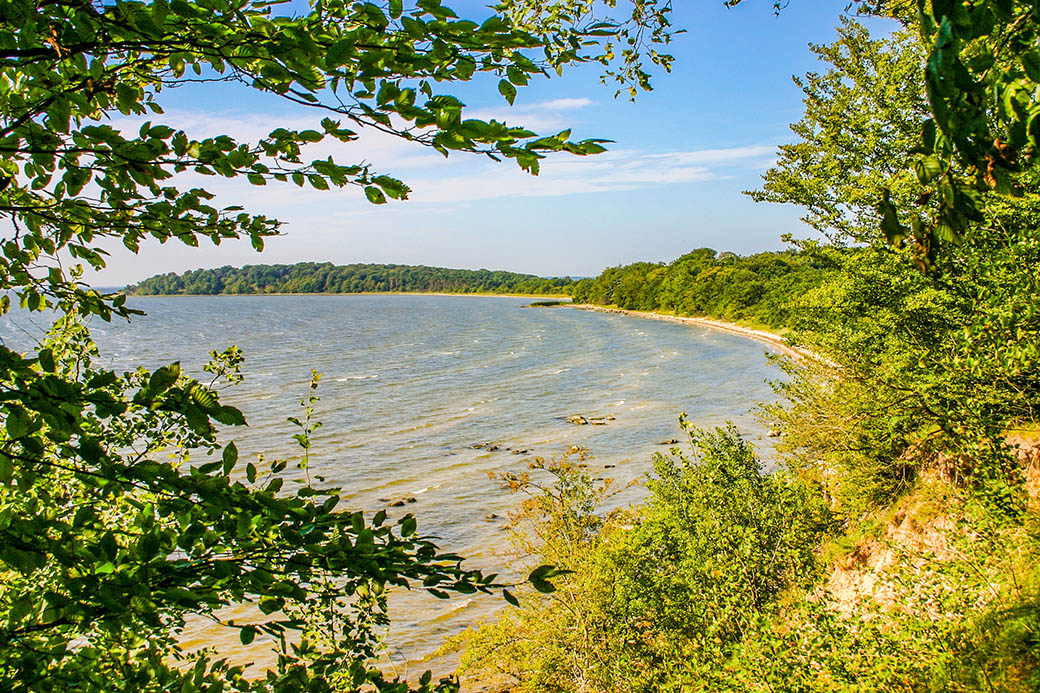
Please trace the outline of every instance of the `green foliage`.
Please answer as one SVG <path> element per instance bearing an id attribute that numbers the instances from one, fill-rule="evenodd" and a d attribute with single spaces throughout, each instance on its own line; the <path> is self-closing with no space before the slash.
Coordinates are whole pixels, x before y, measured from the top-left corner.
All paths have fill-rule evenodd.
<path id="1" fill-rule="evenodd" d="M 822 590 L 799 601 L 789 602 L 782 618 L 758 620 L 725 666 L 705 673 L 690 691 L 768 691 L 777 690 L 822 691 L 1034 691 L 1040 681 L 1040 660 L 1037 636 L 1038 617 L 1035 525 L 997 521 L 987 507 L 943 483 L 918 484 L 905 503 L 896 504 L 897 515 L 885 523 L 887 539 L 860 540 L 853 555 L 836 565 L 872 585 L 870 595 L 833 594 L 823 598 Z M 943 489 L 936 515 L 925 514 L 913 506 L 930 493 L 930 485 Z M 870 558 L 891 562 L 884 570 L 874 570 L 865 562 Z"/>
<path id="2" fill-rule="evenodd" d="M 572 295 L 575 302 L 617 306 L 625 309 L 711 317 L 727 320 L 738 320 L 775 329 L 790 327 L 793 319 L 788 307 L 789 299 L 815 286 L 828 276 L 829 264 L 820 262 L 818 257 L 795 252 L 766 252 L 744 257 L 729 253 L 718 254 L 712 249 L 697 249 L 668 264 L 636 263 L 621 267 L 608 268 L 598 277 L 580 280 L 574 284 Z"/>
<path id="3" fill-rule="evenodd" d="M 819 59 L 828 65 L 826 71 L 794 79 L 804 93 L 805 112 L 801 120 L 790 127 L 800 141 L 780 146 L 777 163 L 766 173 L 762 190 L 748 193 L 754 200 L 796 204 L 805 210 L 804 221 L 837 243 L 883 241 L 879 208 L 885 196 L 901 208 L 913 204 L 922 191 L 914 173 L 909 167 L 907 154 L 917 143 L 922 124 L 928 116 L 928 102 L 921 86 L 921 69 L 925 52 L 916 31 L 904 27 L 883 38 L 872 38 L 864 25 L 844 18 L 834 44 L 810 46 Z"/>
<path id="4" fill-rule="evenodd" d="M 221 684 L 237 690 L 318 688 L 332 673 L 378 684 L 382 677 L 368 662 L 378 647 L 375 627 L 385 622 L 385 596 L 385 587 L 417 584 L 429 589 L 491 589 L 491 579 L 460 568 L 458 557 L 442 555 L 430 541 L 417 535 L 409 517 L 394 524 L 343 509 L 338 490 L 284 477 L 286 461 L 241 465 L 234 442 L 220 446 L 214 424 L 242 425 L 239 411 L 221 404 L 218 392 L 181 373 L 177 363 L 151 372 L 142 369 L 121 375 L 93 365 L 93 346 L 85 329 L 71 318 L 60 321 L 35 360 L 2 350 L 5 428 L 0 441 L 0 525 L 3 586 L 0 590 L 0 679 L 5 690 L 132 690 L 144 684 L 200 689 Z M 182 654 L 174 644 L 188 614 L 215 615 L 221 605 L 252 602 L 264 616 L 259 622 L 239 626 L 243 643 L 263 632 L 281 645 L 278 664 L 265 681 L 246 683 L 239 668 Z M 237 379 L 237 358 L 209 365 L 215 378 Z M 316 424 L 309 420 L 316 397 L 310 395 L 298 438 L 305 447 Z M 307 618 L 314 604 L 321 604 L 322 619 Z"/>
<path id="5" fill-rule="evenodd" d="M 224 267 L 215 269 L 190 271 L 180 275 L 170 273 L 154 276 L 128 288 L 131 293 L 150 295 L 193 294 L 333 293 L 391 292 L 550 294 L 567 294 L 573 283 L 569 278 L 547 278 L 501 271 L 451 269 L 421 266 L 361 264 L 338 266 L 328 263 L 298 263 L 294 265 L 251 265 L 240 268 Z"/>
<path id="6" fill-rule="evenodd" d="M 925 190 L 915 208 L 904 210 L 909 220 L 908 227 L 891 220 L 891 231 L 911 238 L 926 268 L 932 266 L 943 242 L 955 242 L 985 226 L 984 198 L 990 194 L 1014 198 L 1029 188 L 1028 174 L 1037 166 L 1040 149 L 1040 104 L 1036 97 L 1040 74 L 1036 51 L 1040 28 L 1035 6 L 1026 2 L 994 0 L 972 4 L 957 2 L 917 3 L 917 28 L 930 49 L 924 68 L 924 87 L 930 107 L 930 117 L 923 123 L 913 166 Z"/>
<path id="7" fill-rule="evenodd" d="M 624 90 L 633 99 L 640 89 L 650 91 L 651 76 L 645 65 L 646 61 L 670 71 L 673 60 L 671 55 L 659 51 L 658 47 L 670 43 L 673 34 L 682 32 L 672 29 L 669 19 L 672 4 L 658 0 L 635 0 L 625 7 L 627 16 L 624 21 L 607 18 L 603 11 L 614 11 L 619 3 L 615 0 L 600 4 L 592 0 L 506 0 L 497 7 L 516 25 L 538 36 L 545 48 L 545 55 L 555 62 L 583 53 L 587 58 L 606 67 L 602 80 L 618 85 L 617 96 Z M 604 38 L 594 54 L 587 51 L 590 37 Z M 527 80 L 510 74 L 509 82 L 522 85 Z M 561 33 L 561 25 L 572 29 Z"/>
<path id="8" fill-rule="evenodd" d="M 790 366 L 791 379 L 778 386 L 793 406 L 770 408 L 786 433 L 784 442 L 800 467 L 821 469 L 833 493 L 853 516 L 871 506 L 886 504 L 908 488 L 922 466 L 940 464 L 961 481 L 1009 476 L 1008 460 L 999 443 L 1006 427 L 1040 416 L 1040 372 L 1038 364 L 1040 286 L 1034 269 L 1040 261 L 1035 230 L 1040 213 L 1036 171 L 1020 174 L 1021 196 L 1011 198 L 990 192 L 977 198 L 984 220 L 952 251 L 923 261 L 919 248 L 891 249 L 880 218 L 871 207 L 885 192 L 894 172 L 911 166 L 916 144 L 909 135 L 920 116 L 927 92 L 919 69 L 923 57 L 912 29 L 875 41 L 857 24 L 846 23 L 836 44 L 815 49 L 831 66 L 823 76 L 810 75 L 806 84 L 807 115 L 793 128 L 804 140 L 782 148 L 781 160 L 765 175 L 765 190 L 756 198 L 800 204 L 809 210 L 809 222 L 838 242 L 869 242 L 852 252 L 805 245 L 808 256 L 836 268 L 829 278 L 789 303 L 795 322 L 793 339 L 824 357 L 825 361 Z M 898 205 L 925 192 L 919 180 L 907 180 L 898 197 Z M 894 95 L 894 108 L 880 106 L 886 95 Z M 853 177 L 834 176 L 836 170 L 855 172 Z"/>
<path id="9" fill-rule="evenodd" d="M 721 663 L 759 616 L 772 611 L 785 591 L 811 582 L 818 568 L 812 550 L 828 525 L 828 512 L 812 491 L 782 476 L 764 474 L 750 447 L 732 427 L 707 433 L 684 424 L 695 453 L 690 457 L 677 450 L 655 457 L 655 474 L 647 484 L 652 495 L 644 508 L 605 515 L 598 508 L 610 497 L 611 485 L 597 487 L 582 466 L 564 462 L 537 465 L 550 473 L 553 484 L 533 487 L 528 477 L 510 479 L 516 488 L 540 491 L 524 504 L 520 520 L 531 523 L 534 534 L 519 535 L 523 548 L 536 551 L 539 558 L 574 571 L 557 581 L 557 591 L 547 597 L 523 592 L 518 609 L 460 639 L 466 645 L 461 672 L 509 682 L 515 691 L 579 691 L 682 690 L 701 673 Z"/>

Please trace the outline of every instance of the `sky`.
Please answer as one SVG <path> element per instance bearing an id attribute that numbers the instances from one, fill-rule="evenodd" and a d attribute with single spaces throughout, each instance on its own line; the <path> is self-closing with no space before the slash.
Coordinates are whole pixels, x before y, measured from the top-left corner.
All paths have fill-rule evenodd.
<path id="1" fill-rule="evenodd" d="M 206 178 L 202 181 L 223 205 L 238 204 L 284 221 L 284 235 L 268 240 L 263 254 L 254 252 L 247 239 L 191 248 L 174 242 L 145 244 L 136 256 L 113 244 L 108 269 L 85 277 L 98 286 L 126 285 L 157 273 L 232 265 L 327 261 L 339 264 L 370 262 L 496 269 L 550 276 L 592 276 L 609 266 L 640 261 L 669 261 L 699 246 L 745 254 L 782 248 L 781 234 L 812 237 L 794 207 L 754 202 L 741 192 L 758 187 L 780 144 L 794 141 L 788 126 L 802 115 L 802 95 L 791 76 L 823 69 L 807 44 L 832 42 L 845 1 L 794 0 L 777 15 L 770 2 L 751 0 L 729 9 L 719 0 L 682 0 L 673 15 L 674 25 L 685 30 L 670 47 L 676 59 L 672 74 L 657 73 L 653 92 L 640 94 L 635 102 L 614 98 L 614 87 L 599 84 L 599 66 L 583 66 L 560 77 L 537 78 L 519 92 L 512 108 L 497 93 L 497 79 L 441 88 L 466 102 L 464 117 L 493 117 L 549 135 L 570 127 L 574 138 L 599 137 L 614 140 L 605 154 L 587 157 L 559 155 L 544 161 L 538 177 L 523 172 L 514 164 L 459 153 L 448 157 L 394 138 L 365 132 L 357 143 L 318 144 L 305 155 L 333 155 L 339 163 L 370 162 L 379 172 L 403 179 L 413 190 L 409 200 L 374 207 L 355 186 L 323 192 L 278 184 L 255 188 L 244 181 Z M 276 127 L 314 128 L 325 115 L 240 86 L 211 84 L 164 90 L 159 99 L 167 114 L 155 118 L 200 138 L 225 133 L 240 139 L 256 139 Z M 465 0 L 448 4 L 461 14 L 481 18 L 489 14 L 482 4 Z M 138 127 L 117 119 L 114 126 Z"/>

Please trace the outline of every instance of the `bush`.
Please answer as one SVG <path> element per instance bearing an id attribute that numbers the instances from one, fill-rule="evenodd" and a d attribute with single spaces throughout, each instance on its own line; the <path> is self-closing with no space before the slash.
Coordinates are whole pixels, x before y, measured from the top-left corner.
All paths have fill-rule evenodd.
<path id="1" fill-rule="evenodd" d="M 465 646 L 461 674 L 505 682 L 516 691 L 585 691 L 682 690 L 700 670 L 717 666 L 761 615 L 772 611 L 785 590 L 811 583 L 818 569 L 813 550 L 828 527 L 829 515 L 816 493 L 783 475 L 765 475 L 753 451 L 732 426 L 712 432 L 700 431 L 682 420 L 694 451 L 690 456 L 677 450 L 655 457 L 655 475 L 647 482 L 652 495 L 644 508 L 604 514 L 596 510 L 610 495 L 611 486 L 595 486 L 584 467 L 567 461 L 536 464 L 551 475 L 553 485 L 532 486 L 529 477 L 512 477 L 514 488 L 538 492 L 524 505 L 519 526 L 529 525 L 534 534 L 518 534 L 519 544 L 535 551 L 540 560 L 574 572 L 557 580 L 558 591 L 546 596 L 523 592 L 519 608 L 508 610 L 496 623 L 486 624 L 460 638 L 456 644 Z"/>

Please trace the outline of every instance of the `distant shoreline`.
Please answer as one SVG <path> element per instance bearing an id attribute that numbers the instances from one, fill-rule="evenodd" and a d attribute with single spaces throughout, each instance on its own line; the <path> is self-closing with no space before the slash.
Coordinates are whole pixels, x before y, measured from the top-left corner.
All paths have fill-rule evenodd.
<path id="1" fill-rule="evenodd" d="M 126 294 L 128 298 L 179 298 L 202 297 L 255 297 L 288 296 L 377 296 L 383 295 L 410 296 L 481 297 L 501 297 L 543 299 L 570 299 L 568 294 L 530 294 L 461 292 L 457 293 L 445 292 L 375 291 L 370 292 L 290 292 L 256 293 L 238 294 L 225 293 L 213 294 Z"/>
<path id="2" fill-rule="evenodd" d="M 768 345 L 785 354 L 797 358 L 804 357 L 818 359 L 816 355 L 806 350 L 789 345 L 784 337 L 771 332 L 749 328 L 734 323 L 708 318 L 679 316 L 646 311 L 639 311 L 588 304 L 579 304 L 563 302 L 562 306 L 589 311 L 623 315 L 647 319 L 661 320 L 705 327 L 753 339 Z M 235 297 L 332 296 L 379 296 L 384 295 L 403 296 L 474 297 L 495 298 L 493 297 L 539 299 L 571 299 L 567 294 L 529 294 L 483 293 L 415 292 L 400 292 L 379 291 L 375 292 L 352 292 L 336 293 L 320 292 L 310 293 L 294 292 L 290 293 L 210 294 L 127 294 L 128 298 L 150 298 Z"/>
<path id="3" fill-rule="evenodd" d="M 661 320 L 706 327 L 757 340 L 768 345 L 789 356 L 797 358 L 805 357 L 810 358 L 818 358 L 813 354 L 806 350 L 799 349 L 789 345 L 784 337 L 768 331 L 751 329 L 729 322 L 707 318 L 678 316 L 652 312 L 631 310 L 586 304 L 572 304 L 571 307 L 581 310 L 617 314 L 649 319 Z"/>

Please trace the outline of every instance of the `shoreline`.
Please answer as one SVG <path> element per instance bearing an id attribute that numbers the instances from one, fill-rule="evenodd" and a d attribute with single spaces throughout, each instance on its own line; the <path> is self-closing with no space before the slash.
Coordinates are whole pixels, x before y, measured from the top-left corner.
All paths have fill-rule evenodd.
<path id="1" fill-rule="evenodd" d="M 572 304 L 568 306 L 580 310 L 617 314 L 647 319 L 661 320 L 706 327 L 736 335 L 750 338 L 768 345 L 780 352 L 794 358 L 815 358 L 810 352 L 789 345 L 784 337 L 771 332 L 744 327 L 733 323 L 710 318 L 677 316 L 645 311 L 639 311 L 587 304 Z"/>
<path id="2" fill-rule="evenodd" d="M 126 294 L 127 298 L 181 298 L 204 297 L 250 297 L 291 296 L 373 296 L 392 295 L 397 296 L 492 297 L 526 298 L 537 299 L 571 299 L 568 294 L 520 294 L 510 293 L 442 292 L 378 291 L 370 292 L 284 292 L 233 294 L 226 293 L 210 294 Z"/>

